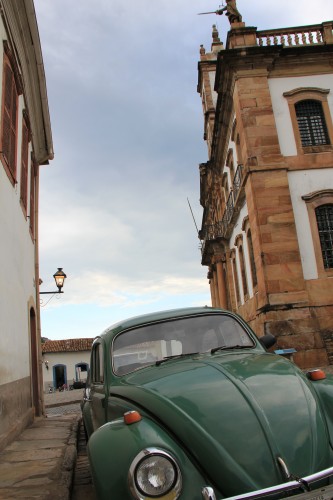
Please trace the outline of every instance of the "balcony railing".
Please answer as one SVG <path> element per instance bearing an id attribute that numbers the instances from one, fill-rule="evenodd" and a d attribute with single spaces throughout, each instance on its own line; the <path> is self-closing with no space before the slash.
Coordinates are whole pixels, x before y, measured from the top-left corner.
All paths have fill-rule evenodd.
<path id="1" fill-rule="evenodd" d="M 228 224 L 231 221 L 234 209 L 234 195 L 233 190 L 231 190 L 228 197 L 224 213 L 222 220 L 224 220 L 225 219 Z"/>
<path id="2" fill-rule="evenodd" d="M 235 208 L 237 201 L 240 189 L 242 185 L 243 179 L 243 165 L 238 165 L 234 178 L 232 186 L 232 189 L 229 194 L 223 216 L 221 220 L 214 224 L 206 225 L 201 229 L 200 234 L 200 239 L 204 241 L 202 248 L 202 253 L 204 252 L 205 242 L 208 241 L 215 240 L 219 238 L 225 238 L 228 232 L 233 216 L 235 212 Z"/>
<path id="3" fill-rule="evenodd" d="M 234 200 L 236 200 L 238 196 L 239 191 L 242 183 L 243 177 L 243 167 L 242 165 L 238 165 L 233 181 L 233 188 Z"/>
<path id="4" fill-rule="evenodd" d="M 275 29 L 260 31 L 257 32 L 257 42 L 259 46 L 281 45 L 288 47 L 323 44 L 325 41 L 325 32 L 322 24 L 316 25 L 299 27 Z M 332 28 L 331 33 L 332 35 Z"/>

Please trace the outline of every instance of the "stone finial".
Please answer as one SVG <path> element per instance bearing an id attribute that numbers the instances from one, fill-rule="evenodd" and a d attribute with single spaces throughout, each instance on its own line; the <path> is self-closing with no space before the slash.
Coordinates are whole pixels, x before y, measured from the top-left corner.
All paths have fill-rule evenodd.
<path id="1" fill-rule="evenodd" d="M 212 27 L 212 33 L 213 43 L 216 42 L 220 42 L 220 40 L 218 30 L 215 24 Z"/>
<path id="2" fill-rule="evenodd" d="M 200 54 L 201 56 L 205 55 L 206 51 L 203 45 L 200 45 Z"/>
<path id="3" fill-rule="evenodd" d="M 222 49 L 223 49 L 223 44 L 220 39 L 218 30 L 215 24 L 212 27 L 212 40 L 211 51 L 215 53 Z"/>

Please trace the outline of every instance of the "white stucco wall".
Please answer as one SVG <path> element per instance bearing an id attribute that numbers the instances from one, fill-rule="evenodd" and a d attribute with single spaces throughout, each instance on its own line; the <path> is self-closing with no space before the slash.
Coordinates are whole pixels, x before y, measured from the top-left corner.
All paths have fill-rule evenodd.
<path id="1" fill-rule="evenodd" d="M 218 94 L 217 93 L 214 89 L 215 83 L 215 78 L 216 74 L 215 71 L 211 71 L 209 72 L 209 76 L 211 91 L 214 108 L 216 109 L 217 99 Z"/>
<path id="2" fill-rule="evenodd" d="M 17 173 L 16 177 L 18 182 L 14 187 L 9 180 L 3 166 L 0 161 L 0 232 L 1 236 L 0 255 L 1 268 L 0 281 L 0 316 L 1 320 L 0 331 L 0 384 L 4 384 L 30 376 L 29 316 L 28 303 L 31 299 L 35 306 L 35 294 L 34 281 L 35 269 L 34 244 L 31 238 L 29 228 L 29 218 L 25 218 L 20 204 L 21 154 L 22 126 L 22 113 L 24 106 L 22 94 L 19 98 L 18 115 L 17 167 Z M 2 22 L 0 20 L 0 39 L 6 38 Z M 2 76 L 3 58 L 3 50 L 0 50 L 0 67 Z M 30 180 L 30 152 L 29 155 L 29 162 L 28 183 Z M 2 79 L 0 79 L 0 94 L 2 97 Z"/>
<path id="3" fill-rule="evenodd" d="M 333 116 L 333 80 L 332 75 L 316 75 L 312 76 L 305 76 L 286 78 L 272 78 L 268 79 L 277 130 L 281 152 L 285 156 L 292 156 L 297 154 L 296 145 L 287 99 L 283 95 L 283 93 L 301 87 L 314 87 L 327 89 L 331 89 L 331 92 L 327 95 L 331 116 Z"/>
<path id="4" fill-rule="evenodd" d="M 320 170 L 306 170 L 289 172 L 288 177 L 290 192 L 294 213 L 296 228 L 300 251 L 304 277 L 305 280 L 318 279 L 318 274 L 312 237 L 306 202 L 301 197 L 312 192 L 322 190 L 333 187 L 333 169 L 322 169 Z"/>

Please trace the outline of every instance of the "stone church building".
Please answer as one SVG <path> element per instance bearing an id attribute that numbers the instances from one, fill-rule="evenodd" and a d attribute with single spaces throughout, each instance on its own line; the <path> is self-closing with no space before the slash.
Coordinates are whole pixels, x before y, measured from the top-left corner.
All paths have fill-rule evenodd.
<path id="1" fill-rule="evenodd" d="M 332 21 L 317 25 L 259 31 L 254 27 L 247 27 L 241 18 L 229 19 L 231 23 L 225 46 L 221 42 L 215 25 L 210 53 L 201 46 L 198 70 L 198 91 L 201 97 L 204 116 L 204 138 L 207 142 L 209 161 L 200 165 L 200 203 L 204 209 L 200 234 L 203 266 L 207 266 L 212 305 L 235 311 L 247 320 L 258 336 L 271 333 L 278 337 L 278 348 L 295 348 L 294 361 L 303 368 L 333 364 L 333 66 L 333 48 Z"/>

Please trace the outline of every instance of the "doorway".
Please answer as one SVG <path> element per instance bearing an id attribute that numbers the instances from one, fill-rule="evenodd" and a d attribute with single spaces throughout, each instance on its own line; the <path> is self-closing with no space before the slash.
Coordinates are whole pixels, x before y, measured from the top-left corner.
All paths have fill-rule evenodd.
<path id="1" fill-rule="evenodd" d="M 87 378 L 87 374 L 88 370 L 89 367 L 87 363 L 82 362 L 75 365 L 75 370 L 76 382 L 86 382 Z"/>
<path id="2" fill-rule="evenodd" d="M 37 343 L 36 315 L 33 308 L 30 308 L 30 337 L 31 359 L 31 380 L 32 400 L 32 404 L 34 408 L 36 417 L 40 415 L 39 395 L 38 372 L 38 366 Z"/>
<path id="3" fill-rule="evenodd" d="M 54 386 L 57 390 L 65 385 L 67 385 L 67 370 L 66 365 L 60 364 L 53 366 L 53 374 Z"/>

